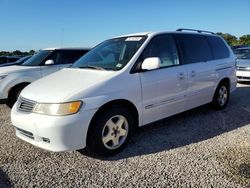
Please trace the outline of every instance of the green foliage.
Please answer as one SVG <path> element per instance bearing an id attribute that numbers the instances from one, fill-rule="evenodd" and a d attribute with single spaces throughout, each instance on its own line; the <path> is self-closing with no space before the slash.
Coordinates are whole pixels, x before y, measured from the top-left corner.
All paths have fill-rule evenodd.
<path id="1" fill-rule="evenodd" d="M 240 44 L 245 45 L 250 45 L 250 35 L 248 34 L 249 35 L 244 35 L 239 38 L 239 40 Z"/>
<path id="2" fill-rule="evenodd" d="M 219 33 L 215 33 L 223 37 L 227 42 L 230 46 L 240 45 L 238 44 L 240 44 L 236 36 L 232 35 L 228 33 L 224 33 L 218 32 Z"/>
<path id="3" fill-rule="evenodd" d="M 35 53 L 35 51 L 33 50 L 31 50 L 27 53 L 30 55 L 36 54 Z"/>
<path id="4" fill-rule="evenodd" d="M 0 56 L 7 56 L 20 55 L 21 56 L 32 55 L 36 52 L 33 50 L 28 51 L 30 52 L 24 52 L 17 50 L 11 52 L 7 51 L 0 51 Z"/>
<path id="5" fill-rule="evenodd" d="M 250 34 L 241 36 L 242 37 L 237 38 L 236 36 L 226 33 L 225 33 L 217 32 L 219 33 L 215 33 L 223 37 L 227 42 L 230 46 L 245 45 L 250 45 Z"/>

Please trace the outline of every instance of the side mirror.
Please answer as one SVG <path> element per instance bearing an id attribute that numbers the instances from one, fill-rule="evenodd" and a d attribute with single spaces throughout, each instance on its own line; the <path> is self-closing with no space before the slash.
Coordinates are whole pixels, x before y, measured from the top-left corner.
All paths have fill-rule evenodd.
<path id="1" fill-rule="evenodd" d="M 52 65 L 56 63 L 52 60 L 47 60 L 45 63 L 45 65 Z"/>
<path id="2" fill-rule="evenodd" d="M 160 58 L 156 57 L 149 57 L 151 58 L 146 58 L 143 62 L 141 67 L 143 71 L 144 70 L 150 70 L 159 69 L 160 67 L 161 62 Z"/>

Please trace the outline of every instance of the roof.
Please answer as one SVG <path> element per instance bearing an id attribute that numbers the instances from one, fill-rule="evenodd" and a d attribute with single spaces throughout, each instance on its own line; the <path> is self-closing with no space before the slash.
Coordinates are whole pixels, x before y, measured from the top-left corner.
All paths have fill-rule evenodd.
<path id="1" fill-rule="evenodd" d="M 121 35 L 113 38 L 127 37 L 136 36 L 143 36 L 148 35 L 154 32 L 141 32 L 139 33 L 135 33 L 123 35 Z"/>
<path id="2" fill-rule="evenodd" d="M 51 47 L 49 48 L 45 48 L 41 50 L 89 50 L 92 48 L 88 47 Z"/>
<path id="3" fill-rule="evenodd" d="M 183 32 L 182 30 L 180 31 L 167 31 L 151 32 L 147 32 L 135 33 L 123 35 L 116 37 L 113 38 L 125 37 L 142 36 L 148 35 L 146 36 L 153 36 L 161 34 L 181 34 L 179 33 L 188 34 L 195 34 L 199 35 L 220 36 L 211 32 L 206 31 L 202 31 L 198 32 L 199 31 L 198 29 L 196 33 L 196 30 L 185 31 L 185 28 Z"/>

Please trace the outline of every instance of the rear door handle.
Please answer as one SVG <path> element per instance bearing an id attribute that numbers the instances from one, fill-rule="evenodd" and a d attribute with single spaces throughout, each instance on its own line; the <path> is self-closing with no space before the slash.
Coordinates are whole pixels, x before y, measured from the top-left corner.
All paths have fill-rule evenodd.
<path id="1" fill-rule="evenodd" d="M 181 74 L 180 72 L 178 76 L 179 80 L 181 80 L 185 79 L 185 75 L 182 71 Z"/>
<path id="2" fill-rule="evenodd" d="M 195 70 L 191 71 L 191 77 L 195 77 L 196 76 L 196 72 L 194 71 Z"/>

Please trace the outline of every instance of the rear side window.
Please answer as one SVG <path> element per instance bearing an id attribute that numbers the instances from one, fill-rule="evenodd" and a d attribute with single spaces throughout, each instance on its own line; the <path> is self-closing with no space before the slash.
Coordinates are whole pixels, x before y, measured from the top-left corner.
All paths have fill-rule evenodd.
<path id="1" fill-rule="evenodd" d="M 14 62 L 18 60 L 20 58 L 10 57 L 8 58 L 8 62 Z"/>
<path id="2" fill-rule="evenodd" d="M 175 36 L 177 36 L 178 42 L 180 46 L 181 52 L 182 50 L 182 55 L 184 63 L 185 64 L 195 63 L 207 61 L 213 59 L 212 53 L 208 43 L 205 37 L 206 36 L 201 35 L 185 34 L 179 34 Z"/>
<path id="3" fill-rule="evenodd" d="M 66 51 L 67 50 L 61 52 L 61 64 L 72 64 L 81 57 L 89 51 L 87 50 L 68 50 Z"/>
<path id="4" fill-rule="evenodd" d="M 7 62 L 7 58 L 5 57 L 0 57 L 0 63 L 6 63 Z"/>
<path id="5" fill-rule="evenodd" d="M 225 44 L 221 38 L 213 36 L 207 36 L 207 41 L 208 39 L 209 44 L 211 47 L 212 52 L 215 59 L 219 59 L 228 58 L 229 56 L 229 52 L 228 48 Z"/>

